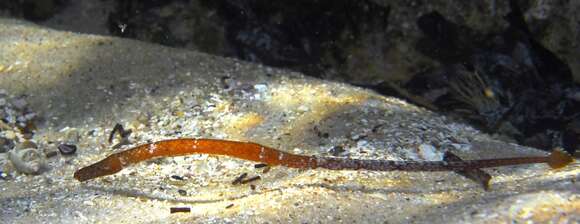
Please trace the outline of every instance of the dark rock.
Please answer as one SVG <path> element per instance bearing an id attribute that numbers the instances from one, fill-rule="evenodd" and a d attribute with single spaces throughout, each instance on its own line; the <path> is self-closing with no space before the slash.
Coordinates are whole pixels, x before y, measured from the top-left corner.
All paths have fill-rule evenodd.
<path id="1" fill-rule="evenodd" d="M 58 147 L 59 150 L 62 155 L 72 155 L 76 153 L 77 147 L 76 145 L 68 144 L 60 144 Z"/>
<path id="2" fill-rule="evenodd" d="M 0 153 L 4 153 L 14 148 L 15 146 L 14 141 L 10 139 L 2 137 L 0 137 Z"/>

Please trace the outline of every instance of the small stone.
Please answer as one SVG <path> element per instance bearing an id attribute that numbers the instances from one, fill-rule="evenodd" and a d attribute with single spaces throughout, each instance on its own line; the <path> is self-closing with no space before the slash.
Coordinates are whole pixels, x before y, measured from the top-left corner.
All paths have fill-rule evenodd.
<path id="1" fill-rule="evenodd" d="M 23 98 L 17 98 L 19 99 L 15 99 L 12 103 L 12 104 L 15 108 L 19 110 L 23 110 L 27 107 L 27 103 L 25 99 Z"/>
<path id="2" fill-rule="evenodd" d="M 258 91 L 259 92 L 265 92 L 267 90 L 267 86 L 264 84 L 256 84 L 255 86 L 254 84 L 254 89 Z"/>
<path id="3" fill-rule="evenodd" d="M 296 109 L 300 112 L 305 112 L 309 111 L 309 107 L 308 107 L 304 105 L 301 105 Z"/>
<path id="4" fill-rule="evenodd" d="M 418 153 L 426 160 L 430 160 L 435 161 L 442 160 L 442 155 L 440 152 L 439 153 L 435 147 L 429 144 L 422 144 L 419 146 L 419 150 Z"/>
<path id="5" fill-rule="evenodd" d="M 7 175 L 9 173 L 13 170 L 13 166 L 11 162 L 8 157 L 8 153 L 0 153 L 0 172 Z"/>
<path id="6" fill-rule="evenodd" d="M 23 142 L 19 144 L 17 148 L 21 149 L 32 148 L 36 149 L 39 147 L 34 142 L 26 140 L 26 141 Z"/>
<path id="7" fill-rule="evenodd" d="M 78 143 L 81 137 L 81 135 L 78 129 L 74 128 L 70 128 L 66 130 L 65 134 L 65 138 L 67 142 L 72 143 Z"/>
<path id="8" fill-rule="evenodd" d="M 77 148 L 76 145 L 68 144 L 60 144 L 58 147 L 59 150 L 62 155 L 72 155 L 76 152 Z"/>
<path id="9" fill-rule="evenodd" d="M 180 176 L 176 175 L 173 175 L 170 177 L 176 180 L 184 180 L 184 178 Z"/>
<path id="10" fill-rule="evenodd" d="M 30 132 L 28 133 L 23 133 L 22 136 L 23 138 L 29 140 L 33 138 L 34 133 Z"/>
<path id="11" fill-rule="evenodd" d="M 4 132 L 4 134 L 5 138 L 13 140 L 17 138 L 15 137 L 17 137 L 15 132 L 11 130 L 8 130 Z"/>
<path id="12" fill-rule="evenodd" d="M 94 202 L 93 202 L 90 200 L 86 200 L 82 202 L 84 203 L 82 204 L 90 206 L 94 206 Z"/>
<path id="13" fill-rule="evenodd" d="M 332 148 L 328 150 L 328 154 L 329 153 L 334 156 L 338 156 L 347 151 L 341 146 L 336 146 L 332 147 Z"/>
<path id="14" fill-rule="evenodd" d="M 12 163 L 17 171 L 21 173 L 37 175 L 41 173 L 46 170 L 47 166 L 43 156 L 41 156 L 40 152 L 36 149 L 30 148 L 26 148 L 28 149 L 14 150 L 8 152 L 8 158 Z"/>
<path id="15" fill-rule="evenodd" d="M 44 155 L 45 153 L 46 158 L 50 158 L 56 156 L 58 153 L 59 152 L 55 150 L 51 150 L 47 148 L 47 149 L 44 150 Z"/>
<path id="16" fill-rule="evenodd" d="M 181 196 L 187 196 L 187 191 L 182 189 L 179 189 L 178 192 Z"/>
<path id="17" fill-rule="evenodd" d="M 15 147 L 14 141 L 10 139 L 2 137 L 0 137 L 0 153 L 4 153 L 10 150 Z"/>
<path id="18" fill-rule="evenodd" d="M 0 130 L 10 130 L 12 129 L 8 124 L 1 120 L 0 121 Z M 0 117 L 3 116 L 2 113 L 2 111 L 0 111 Z"/>
<path id="19" fill-rule="evenodd" d="M 150 116 L 148 114 L 143 113 L 139 114 L 135 120 L 135 121 L 142 125 L 147 126 L 149 124 L 150 120 Z"/>

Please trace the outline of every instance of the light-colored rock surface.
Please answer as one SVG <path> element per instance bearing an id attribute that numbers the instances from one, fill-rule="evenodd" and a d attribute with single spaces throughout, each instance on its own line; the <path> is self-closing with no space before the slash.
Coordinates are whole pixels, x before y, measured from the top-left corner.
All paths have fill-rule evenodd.
<path id="1" fill-rule="evenodd" d="M 37 122 L 38 129 L 33 139 L 40 148 L 54 148 L 61 142 L 75 141 L 79 149 L 76 156 L 47 158 L 50 170 L 36 176 L 11 173 L 12 178 L 0 181 L 0 222 L 15 223 L 172 223 L 180 222 L 213 223 L 234 222 L 357 223 L 490 223 L 514 221 L 557 222 L 576 222 L 580 220 L 579 169 L 577 163 L 555 172 L 542 165 L 530 165 L 486 170 L 493 175 L 491 191 L 485 192 L 476 184 L 454 173 L 427 173 L 303 170 L 275 167 L 265 175 L 251 163 L 229 158 L 198 155 L 150 161 L 127 169 L 118 174 L 81 184 L 72 178 L 73 171 L 122 149 L 112 149 L 106 138 L 116 122 L 134 130 L 130 140 L 134 143 L 181 137 L 198 137 L 253 141 L 295 153 L 326 156 L 332 147 L 341 146 L 345 151 L 340 157 L 407 160 L 440 160 L 444 148 L 451 149 L 465 159 L 502 157 L 545 154 L 539 151 L 496 141 L 468 126 L 392 98 L 383 97 L 360 88 L 308 78 L 298 74 L 208 55 L 115 38 L 60 32 L 13 20 L 0 20 L 0 88 L 15 96 L 26 94 L 26 100 L 42 119 Z M 244 172 L 262 177 L 252 190 L 249 185 L 232 186 L 231 181 Z M 191 213 L 169 214 L 169 207 L 191 207 Z M 185 176 L 185 181 L 173 180 L 170 175 Z M 178 188 L 187 191 L 187 195 L 178 194 Z"/>

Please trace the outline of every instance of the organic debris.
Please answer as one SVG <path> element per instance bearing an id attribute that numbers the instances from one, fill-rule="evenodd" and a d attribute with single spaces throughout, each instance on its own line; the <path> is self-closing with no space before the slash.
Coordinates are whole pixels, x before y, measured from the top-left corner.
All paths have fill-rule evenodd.
<path id="1" fill-rule="evenodd" d="M 124 129 L 124 127 L 120 124 L 117 123 L 112 130 L 109 135 L 108 141 L 110 144 L 113 143 L 113 140 L 115 136 L 117 133 L 120 138 L 119 142 L 112 147 L 113 148 L 115 149 L 120 147 L 124 145 L 130 144 L 129 137 L 132 133 L 132 130 L 130 129 Z"/>
<path id="2" fill-rule="evenodd" d="M 191 212 L 191 208 L 187 207 L 172 207 L 171 206 L 170 211 L 171 214 L 176 213 L 187 213 Z"/>
<path id="3" fill-rule="evenodd" d="M 247 173 L 244 173 L 242 174 L 235 179 L 232 183 L 232 185 L 239 185 L 247 175 Z"/>
<path id="4" fill-rule="evenodd" d="M 261 177 L 259 176 L 255 176 L 247 179 L 242 180 L 240 183 L 241 184 L 245 184 L 253 182 L 261 179 Z"/>

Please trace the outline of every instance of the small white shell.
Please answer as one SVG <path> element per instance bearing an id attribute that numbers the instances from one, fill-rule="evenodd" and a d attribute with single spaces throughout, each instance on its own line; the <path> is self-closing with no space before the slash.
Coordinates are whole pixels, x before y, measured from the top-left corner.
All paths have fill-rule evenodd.
<path id="1" fill-rule="evenodd" d="M 21 173 L 38 175 L 44 171 L 48 168 L 43 154 L 39 150 L 31 148 L 26 148 L 28 149 L 12 150 L 8 152 L 8 158 L 12 163 L 17 171 Z"/>

